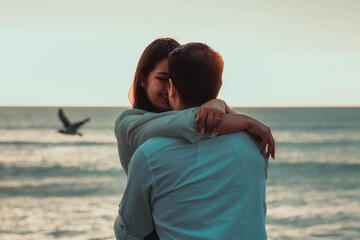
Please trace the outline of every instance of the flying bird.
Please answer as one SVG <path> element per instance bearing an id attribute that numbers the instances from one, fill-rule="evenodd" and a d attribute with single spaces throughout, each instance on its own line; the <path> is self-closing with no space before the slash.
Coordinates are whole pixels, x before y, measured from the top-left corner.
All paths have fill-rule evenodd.
<path id="1" fill-rule="evenodd" d="M 91 120 L 89 119 L 91 118 L 87 118 L 79 122 L 78 122 L 71 124 L 67 117 L 65 115 L 61 107 L 58 111 L 58 116 L 62 122 L 63 123 L 63 127 L 57 131 L 64 134 L 69 134 L 73 135 L 78 134 L 76 135 L 82 136 L 82 134 L 76 130 L 79 128 L 85 123 Z"/>

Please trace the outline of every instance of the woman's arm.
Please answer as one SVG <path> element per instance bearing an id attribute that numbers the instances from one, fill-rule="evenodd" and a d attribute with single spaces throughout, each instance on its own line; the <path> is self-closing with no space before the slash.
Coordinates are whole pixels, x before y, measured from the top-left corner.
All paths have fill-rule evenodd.
<path id="1" fill-rule="evenodd" d="M 207 137 L 211 136 L 215 131 L 217 127 L 221 125 L 224 115 L 227 114 L 235 113 L 225 102 L 225 101 L 218 99 L 213 99 L 209 101 L 200 106 L 195 116 L 197 124 L 197 137 L 199 137 L 203 129 L 204 129 L 204 135 Z"/>
<path id="2" fill-rule="evenodd" d="M 153 113 L 138 109 L 133 109 L 125 110 L 117 119 L 115 125 L 115 134 L 117 139 L 120 161 L 126 173 L 131 158 L 137 148 L 149 138 L 158 136 L 169 137 L 178 137 L 186 139 L 192 143 L 198 141 L 202 126 L 199 131 L 199 126 L 205 125 L 204 135 L 207 137 L 216 132 L 220 134 L 230 133 L 250 129 L 249 132 L 259 136 L 263 139 L 265 128 L 258 128 L 261 126 L 266 126 L 249 117 L 245 116 L 238 118 L 236 122 L 232 121 L 226 123 L 221 130 L 216 129 L 223 123 L 224 116 L 232 115 L 233 111 L 227 106 L 225 102 L 221 100 L 214 99 L 202 105 L 200 108 L 192 108 L 181 111 L 171 111 L 160 113 Z M 264 146 L 268 145 L 272 149 L 270 141 L 263 141 Z M 196 114 L 198 125 L 194 120 Z M 269 137 L 273 138 L 270 131 Z M 232 127 L 236 124 L 236 128 Z M 275 153 L 272 153 L 273 158 Z"/>
<path id="3" fill-rule="evenodd" d="M 253 139 L 262 145 L 261 151 L 263 155 L 267 147 L 267 152 L 266 157 L 269 158 L 270 156 L 275 160 L 275 142 L 271 132 L 270 128 L 255 119 L 245 115 L 241 114 L 236 114 L 224 101 L 217 99 L 212 99 L 200 107 L 196 114 L 197 130 L 197 138 L 204 128 L 204 134 L 207 138 L 212 135 L 231 133 L 240 131 L 245 130 L 250 134 Z M 216 129 L 220 127 L 221 125 L 222 129 Z M 225 123 L 222 122 L 226 119 Z"/>
<path id="4" fill-rule="evenodd" d="M 195 114 L 198 108 L 191 108 L 181 111 L 171 111 L 160 113 L 145 112 L 144 110 L 134 109 L 125 110 L 117 119 L 115 123 L 115 135 L 117 139 L 120 161 L 126 173 L 127 173 L 129 163 L 132 156 L 138 147 L 148 139 L 152 137 L 156 137 L 160 136 L 167 137 L 178 137 L 186 139 L 191 142 L 197 141 L 196 134 Z"/>
<path id="5" fill-rule="evenodd" d="M 245 115 L 241 114 L 225 114 L 222 124 L 216 129 L 214 136 L 219 135 L 236 132 L 240 131 L 245 130 L 257 141 L 261 144 L 261 153 L 264 154 L 267 147 L 266 159 L 267 158 L 271 157 L 275 160 L 275 142 L 271 132 L 270 128 L 255 119 Z"/>
<path id="6" fill-rule="evenodd" d="M 138 109 L 132 109 L 126 110 L 117 118 L 115 125 L 115 133 L 118 143 L 118 150 L 121 163 L 126 173 L 131 157 L 137 148 L 148 139 L 152 137 L 162 136 L 165 137 L 178 137 L 186 139 L 192 143 L 198 140 L 201 131 L 196 135 L 195 113 L 199 121 L 206 126 L 205 130 L 209 130 L 204 132 L 206 136 L 210 135 L 221 121 L 213 121 L 212 117 L 207 116 L 222 116 L 226 113 L 232 112 L 232 111 L 223 100 L 213 99 L 204 104 L 198 108 L 193 108 L 180 111 L 171 111 L 160 113 L 153 113 Z"/>
<path id="7" fill-rule="evenodd" d="M 128 148 L 136 149 L 137 148 L 148 139 L 152 137 L 162 136 L 167 137 L 182 137 L 192 142 L 196 142 L 195 127 L 196 127 L 194 119 L 195 119 L 196 108 L 191 108 L 181 111 L 169 111 L 161 113 L 146 112 L 142 110 L 134 109 L 125 110 L 117 119 L 115 125 L 115 134 L 119 143 Z"/>

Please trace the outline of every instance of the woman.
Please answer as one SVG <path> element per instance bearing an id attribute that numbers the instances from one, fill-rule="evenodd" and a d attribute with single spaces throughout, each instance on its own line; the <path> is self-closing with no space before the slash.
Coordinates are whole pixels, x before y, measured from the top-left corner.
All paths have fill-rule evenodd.
<path id="1" fill-rule="evenodd" d="M 205 126 L 204 133 L 206 137 L 217 133 L 216 128 L 222 123 L 222 119 L 225 114 L 233 113 L 231 109 L 221 100 L 214 99 L 204 104 L 197 109 L 188 110 L 184 115 L 184 111 L 172 111 L 168 100 L 169 76 L 167 58 L 170 52 L 180 45 L 176 40 L 169 38 L 160 38 L 152 42 L 143 52 L 138 63 L 133 83 L 129 93 L 129 98 L 133 108 L 125 111 L 120 115 L 116 121 L 115 128 L 115 134 L 118 142 L 118 146 L 120 161 L 126 173 L 131 158 L 137 147 L 150 138 L 155 136 L 178 137 L 184 138 L 192 142 L 197 141 L 201 131 Z M 244 115 L 244 129 L 253 134 L 263 143 L 263 153 L 268 142 L 269 144 L 268 158 L 271 154 L 274 159 L 275 152 L 273 144 L 273 140 L 270 129 L 256 120 Z"/>
<path id="2" fill-rule="evenodd" d="M 138 63 L 132 85 L 129 94 L 129 98 L 133 108 L 125 111 L 120 115 L 116 121 L 115 128 L 115 134 L 117 138 L 120 161 L 126 173 L 129 162 L 137 147 L 139 146 L 149 138 L 157 136 L 178 137 L 182 137 L 187 139 L 192 142 L 197 141 L 199 134 L 204 127 L 204 135 L 208 137 L 216 131 L 216 127 L 221 124 L 224 114 L 234 113 L 222 100 L 214 99 L 202 105 L 196 113 L 196 121 L 198 124 L 194 126 L 194 116 L 189 115 L 183 116 L 177 112 L 171 110 L 168 100 L 168 82 L 169 76 L 167 62 L 167 57 L 170 52 L 180 45 L 176 40 L 169 38 L 161 38 L 154 41 L 148 45 L 142 54 Z M 253 135 L 263 143 L 262 153 L 267 144 L 272 142 L 273 138 L 270 129 L 261 123 L 251 118 L 244 115 L 244 120 L 249 122 L 248 127 L 244 129 Z M 274 147 L 269 145 L 269 149 L 267 157 L 271 155 L 274 159 L 275 152 Z M 158 117 L 163 121 L 150 121 Z"/>

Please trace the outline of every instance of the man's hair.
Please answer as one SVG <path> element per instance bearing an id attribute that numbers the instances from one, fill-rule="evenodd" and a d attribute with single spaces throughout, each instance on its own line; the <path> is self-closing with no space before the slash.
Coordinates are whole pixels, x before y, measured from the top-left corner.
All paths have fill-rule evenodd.
<path id="1" fill-rule="evenodd" d="M 205 44 L 201 43 L 189 43 L 178 47 L 171 52 L 168 57 L 168 63 L 170 76 L 182 102 L 188 107 L 200 106 L 202 104 L 212 99 L 216 98 L 221 87 L 222 83 L 222 75 L 224 62 L 220 54 Z"/>

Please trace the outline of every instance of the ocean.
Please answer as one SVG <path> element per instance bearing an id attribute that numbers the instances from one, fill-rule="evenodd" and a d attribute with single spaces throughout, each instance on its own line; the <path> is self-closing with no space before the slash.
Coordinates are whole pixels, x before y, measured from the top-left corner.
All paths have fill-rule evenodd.
<path id="1" fill-rule="evenodd" d="M 92 120 L 79 129 L 83 136 L 60 135 L 57 131 L 62 125 L 58 119 L 56 107 L 0 107 L 0 240 L 15 239 L 114 239 L 112 226 L 117 213 L 118 206 L 126 184 L 126 177 L 120 165 L 113 128 L 115 119 L 126 108 L 94 107 L 64 107 L 66 115 L 74 122 L 88 117 Z M 236 108 L 237 112 L 249 115 L 270 126 L 276 141 L 276 161 L 270 161 L 267 183 L 267 215 L 266 222 L 269 239 L 360 239 L 360 108 Z"/>

